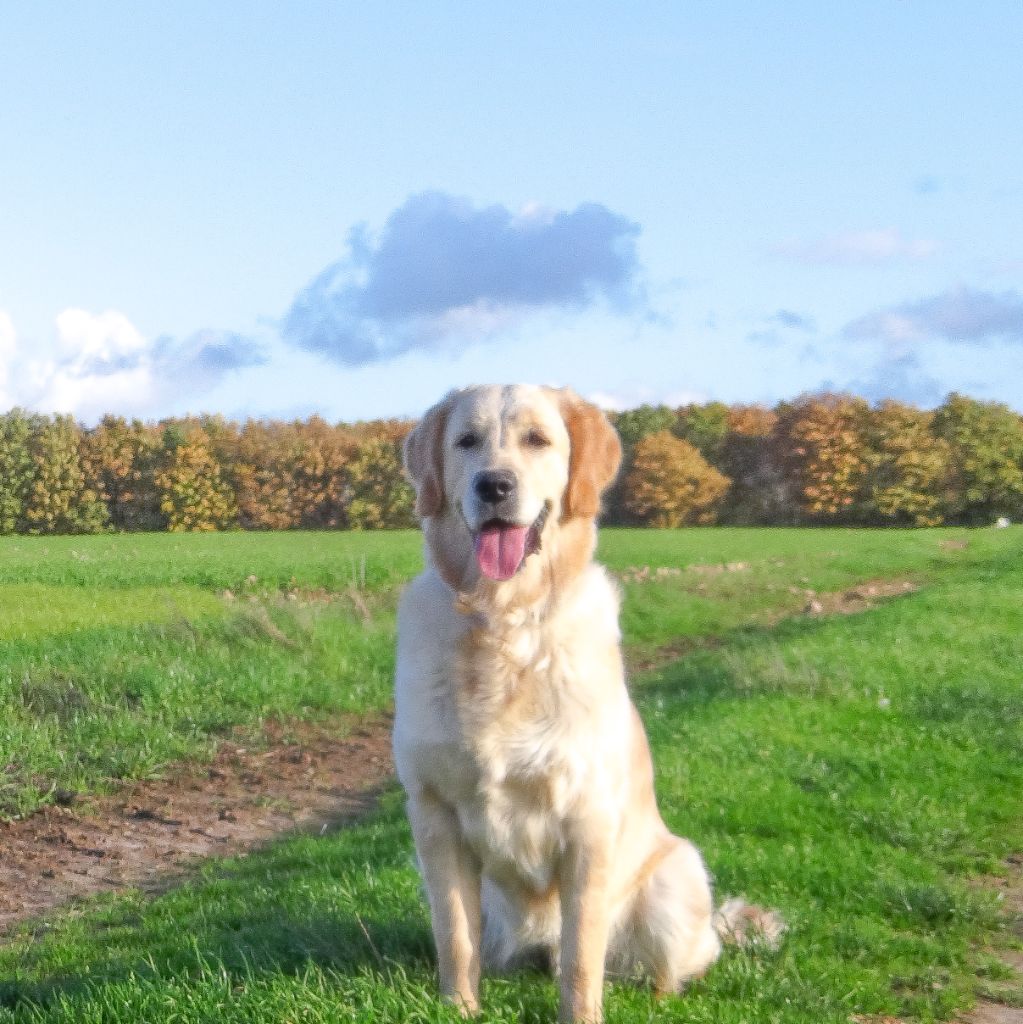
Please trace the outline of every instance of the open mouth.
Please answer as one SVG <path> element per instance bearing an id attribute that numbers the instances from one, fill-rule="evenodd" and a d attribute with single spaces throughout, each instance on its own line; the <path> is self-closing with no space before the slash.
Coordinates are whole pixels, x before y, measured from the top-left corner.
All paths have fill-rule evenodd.
<path id="1" fill-rule="evenodd" d="M 546 504 L 537 518 L 531 525 L 522 526 L 500 519 L 490 519 L 481 526 L 474 539 L 474 549 L 478 565 L 484 576 L 496 581 L 505 581 L 515 575 L 527 557 L 540 549 L 540 536 L 550 508 Z"/>

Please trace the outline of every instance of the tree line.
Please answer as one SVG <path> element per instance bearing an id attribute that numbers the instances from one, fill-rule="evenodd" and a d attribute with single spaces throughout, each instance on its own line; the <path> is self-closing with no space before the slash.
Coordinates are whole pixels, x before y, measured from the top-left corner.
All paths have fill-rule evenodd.
<path id="1" fill-rule="evenodd" d="M 952 394 L 935 411 L 889 400 L 872 405 L 849 394 L 806 394 L 771 408 L 757 405 L 691 404 L 675 408 L 653 404 L 610 415 L 624 442 L 623 469 L 606 502 L 605 522 L 664 527 L 716 523 L 747 525 L 895 525 L 982 524 L 1000 517 L 1023 520 L 1023 418 L 1005 405 Z M 48 416 L 14 409 L 0 416 L 0 534 L 96 533 L 102 531 L 328 529 L 400 528 L 414 525 L 414 494 L 401 469 L 401 446 L 412 422 L 400 420 L 331 424 L 318 417 L 292 422 L 250 420 L 240 424 L 215 415 L 146 422 L 109 416 L 86 428 L 67 415 Z"/>

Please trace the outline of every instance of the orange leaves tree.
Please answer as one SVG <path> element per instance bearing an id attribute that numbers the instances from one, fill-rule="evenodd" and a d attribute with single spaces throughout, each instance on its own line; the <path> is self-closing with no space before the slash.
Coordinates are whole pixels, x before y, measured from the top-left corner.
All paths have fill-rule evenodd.
<path id="1" fill-rule="evenodd" d="M 778 458 L 794 490 L 792 511 L 797 519 L 818 520 L 834 519 L 851 520 L 859 510 L 867 473 L 866 450 L 866 433 L 869 408 L 864 400 L 848 395 L 823 393 L 780 404 L 774 438 L 779 447 Z"/>
<path id="2" fill-rule="evenodd" d="M 301 452 L 301 439 L 297 424 L 248 420 L 239 432 L 234 470 L 234 482 L 240 525 L 246 529 L 281 530 L 298 526 L 302 520 L 302 510 L 296 489 L 295 478 Z"/>
<path id="3" fill-rule="evenodd" d="M 605 495 L 603 503 L 606 521 L 619 524 L 629 522 L 634 518 L 626 507 L 626 481 L 629 475 L 636 446 L 644 437 L 663 431 L 673 431 L 678 425 L 677 413 L 668 406 L 644 404 L 633 409 L 608 413 L 609 418 L 619 435 L 623 449 L 622 462 L 617 478 Z"/>
<path id="4" fill-rule="evenodd" d="M 293 495 L 298 514 L 298 524 L 304 528 L 337 528 L 347 526 L 347 504 L 345 468 L 355 449 L 356 443 L 349 430 L 342 426 L 332 426 L 319 417 L 314 416 L 304 423 L 296 425 L 298 435 L 295 455 Z"/>
<path id="5" fill-rule="evenodd" d="M 668 431 L 660 431 L 644 437 L 636 444 L 625 484 L 625 504 L 628 511 L 638 522 L 655 527 L 678 527 L 683 525 L 712 523 L 716 519 L 718 507 L 729 486 L 729 480 L 705 460 L 691 443 L 676 437 Z"/>
<path id="6" fill-rule="evenodd" d="M 164 432 L 165 463 L 156 475 L 156 484 L 160 493 L 162 511 L 169 531 L 212 531 L 226 528 L 236 523 L 236 506 L 233 493 L 222 477 L 220 467 L 213 455 L 209 438 L 201 429 L 185 430 L 180 425 L 170 424 Z"/>
<path id="7" fill-rule="evenodd" d="M 164 454 L 162 431 L 157 427 L 133 419 L 130 423 L 121 417 L 105 416 L 96 427 L 82 435 L 82 463 L 87 485 L 108 509 L 110 526 L 118 530 L 158 530 L 166 528 L 166 520 L 161 508 L 161 495 L 156 483 L 156 475 L 161 466 Z"/>
<path id="8" fill-rule="evenodd" d="M 890 400 L 872 407 L 857 397 L 824 393 L 803 396 L 770 409 L 755 405 L 691 404 L 677 409 L 653 404 L 610 415 L 624 441 L 623 469 L 606 500 L 610 522 L 673 525 L 719 521 L 738 524 L 847 523 L 926 526 L 942 522 L 987 523 L 1000 516 L 1023 521 L 1023 418 L 1007 406 L 952 394 L 934 413 Z M 50 417 L 14 409 L 0 415 L 0 533 L 66 533 L 114 530 L 313 529 L 404 527 L 412 524 L 412 492 L 401 470 L 400 445 L 411 424 L 401 419 L 331 424 L 318 417 L 295 422 L 253 421 L 239 424 L 217 416 L 186 417 L 153 424 L 109 416 L 87 430 L 67 416 Z"/>

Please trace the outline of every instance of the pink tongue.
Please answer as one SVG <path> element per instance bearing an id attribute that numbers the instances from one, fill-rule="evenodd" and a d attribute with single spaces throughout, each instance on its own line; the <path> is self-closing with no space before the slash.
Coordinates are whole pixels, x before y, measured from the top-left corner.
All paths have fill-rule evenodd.
<path id="1" fill-rule="evenodd" d="M 475 545 L 475 553 L 481 571 L 489 578 L 502 581 L 509 579 L 515 574 L 523 560 L 529 527 L 503 526 L 486 526 L 478 535 Z"/>

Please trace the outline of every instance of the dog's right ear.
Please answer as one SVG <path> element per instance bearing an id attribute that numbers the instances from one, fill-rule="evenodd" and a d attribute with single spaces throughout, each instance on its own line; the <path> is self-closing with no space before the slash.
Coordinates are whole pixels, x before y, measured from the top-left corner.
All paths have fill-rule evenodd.
<path id="1" fill-rule="evenodd" d="M 404 444 L 404 463 L 406 471 L 417 492 L 415 510 L 421 518 L 437 516 L 444 508 L 443 474 L 443 437 L 454 394 L 452 393 L 428 411 L 407 437 Z"/>

